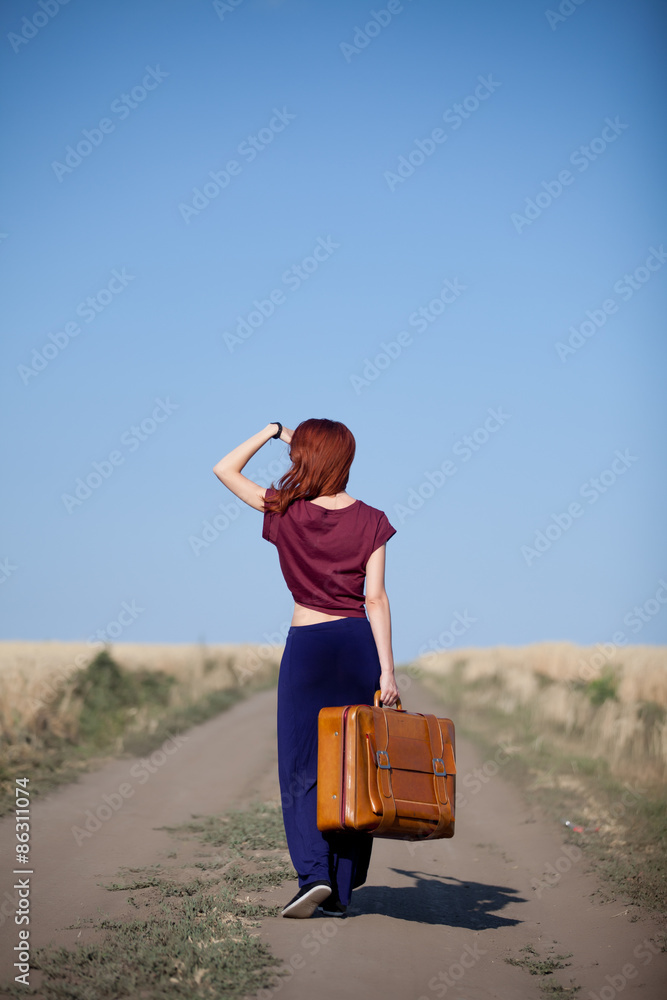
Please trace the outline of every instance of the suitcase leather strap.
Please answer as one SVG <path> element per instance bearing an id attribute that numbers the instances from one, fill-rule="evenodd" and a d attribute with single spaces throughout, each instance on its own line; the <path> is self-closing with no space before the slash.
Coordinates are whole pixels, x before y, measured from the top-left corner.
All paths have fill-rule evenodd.
<path id="1" fill-rule="evenodd" d="M 428 728 L 433 762 L 434 784 L 436 799 L 439 806 L 439 820 L 433 830 L 425 839 L 432 839 L 438 836 L 441 830 L 451 822 L 451 804 L 447 793 L 446 782 L 445 746 L 441 728 L 436 717 L 432 715 L 424 715 Z"/>
<path id="2" fill-rule="evenodd" d="M 396 817 L 396 805 L 391 782 L 391 769 L 388 751 L 389 735 L 386 715 L 387 709 L 374 708 L 373 712 L 377 751 L 376 756 L 378 788 L 380 793 L 383 809 L 382 819 L 373 832 L 378 833 L 392 826 Z"/>

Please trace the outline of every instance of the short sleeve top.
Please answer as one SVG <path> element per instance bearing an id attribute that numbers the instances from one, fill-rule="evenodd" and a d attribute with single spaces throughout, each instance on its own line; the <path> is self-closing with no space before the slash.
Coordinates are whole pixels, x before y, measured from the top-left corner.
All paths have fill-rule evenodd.
<path id="1" fill-rule="evenodd" d="M 280 565 L 286 584 L 296 602 L 312 610 L 348 617 L 365 617 L 364 588 L 367 561 L 372 553 L 390 539 L 396 532 L 383 512 L 357 499 L 347 507 L 331 510 L 311 501 L 294 500 L 284 513 L 265 511 L 261 536 L 277 546 Z M 267 497 L 276 492 L 269 487 L 266 492 Z"/>

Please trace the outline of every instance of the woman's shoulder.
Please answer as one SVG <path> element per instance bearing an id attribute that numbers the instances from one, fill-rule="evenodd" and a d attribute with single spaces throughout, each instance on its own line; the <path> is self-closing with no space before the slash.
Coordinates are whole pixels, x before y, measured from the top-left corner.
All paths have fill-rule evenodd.
<path id="1" fill-rule="evenodd" d="M 366 514 L 367 517 L 375 519 L 386 517 L 386 515 L 384 511 L 371 505 L 360 499 L 356 500 L 360 507 L 360 511 Z"/>

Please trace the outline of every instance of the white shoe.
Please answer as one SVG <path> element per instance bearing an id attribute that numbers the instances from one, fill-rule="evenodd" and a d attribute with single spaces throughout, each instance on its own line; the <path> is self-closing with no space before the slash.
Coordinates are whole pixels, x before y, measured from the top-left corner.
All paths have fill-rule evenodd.
<path id="1" fill-rule="evenodd" d="M 324 881 L 318 881 L 304 885 L 289 903 L 282 910 L 282 917 L 305 918 L 311 917 L 318 905 L 330 896 L 332 891 L 331 883 Z"/>

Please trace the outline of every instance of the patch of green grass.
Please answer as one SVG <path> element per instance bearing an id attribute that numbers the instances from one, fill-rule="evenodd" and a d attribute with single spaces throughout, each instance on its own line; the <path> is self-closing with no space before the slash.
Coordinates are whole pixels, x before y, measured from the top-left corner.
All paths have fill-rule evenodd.
<path id="1" fill-rule="evenodd" d="M 28 746 L 20 748 L 19 752 L 14 752 L 10 749 L 3 748 L 3 758 L 0 762 L 0 817 L 15 809 L 15 799 L 14 782 L 17 776 L 29 776 L 31 797 L 37 796 L 78 780 L 86 764 L 79 761 L 80 752 L 76 750 L 69 752 L 65 745 L 58 749 L 45 749 Z"/>
<path id="2" fill-rule="evenodd" d="M 545 958 L 541 958 L 535 948 L 529 944 L 524 947 L 519 952 L 524 954 L 520 958 L 508 957 L 505 960 L 508 964 L 521 967 L 525 969 L 532 975 L 545 975 L 550 974 L 571 964 L 565 960 L 573 956 L 571 952 L 565 955 L 550 955 Z"/>
<path id="3" fill-rule="evenodd" d="M 648 701 L 646 702 L 641 702 L 639 708 L 639 718 L 646 727 L 650 729 L 662 724 L 667 714 L 667 712 L 663 706 L 654 702 Z"/>
<path id="4" fill-rule="evenodd" d="M 602 672 L 600 677 L 589 682 L 586 686 L 586 692 L 591 702 L 595 706 L 599 706 L 609 699 L 617 700 L 617 691 L 619 680 L 619 676 L 618 669 L 611 665 L 607 665 Z"/>
<path id="5" fill-rule="evenodd" d="M 271 983 L 270 970 L 279 963 L 256 937 L 249 932 L 246 915 L 229 913 L 215 898 L 201 894 L 175 899 L 159 920 L 102 921 L 100 927 L 106 931 L 104 943 L 77 947 L 73 952 L 63 948 L 38 953 L 34 964 L 45 976 L 40 992 L 48 1000 L 122 1000 L 140 995 L 156 1000 L 171 998 L 237 997 L 252 993 Z M 24 989 L 13 996 L 26 994 Z"/>
<path id="6" fill-rule="evenodd" d="M 163 898 L 174 896 L 192 896 L 207 888 L 210 883 L 197 878 L 186 883 L 175 882 L 156 876 L 149 875 L 144 878 L 139 878 L 126 883 L 112 882 L 103 886 L 110 891 L 134 891 L 146 888 L 157 888 Z"/>
<path id="7" fill-rule="evenodd" d="M 223 816 L 194 817 L 195 821 L 178 828 L 167 829 L 181 829 L 197 833 L 203 842 L 216 846 L 226 845 L 239 850 L 267 850 L 285 847 L 285 841 L 281 805 L 270 803 L 256 803 L 245 810 L 233 810 Z"/>
<path id="8" fill-rule="evenodd" d="M 117 882 L 113 882 L 105 885 L 105 888 L 111 891 L 130 890 L 143 889 L 149 887 L 156 887 L 160 885 L 160 879 L 156 876 L 148 876 L 146 877 L 133 880 L 124 884 Z"/>
<path id="9" fill-rule="evenodd" d="M 523 968 L 531 975 L 544 977 L 551 976 L 556 971 L 562 969 L 572 964 L 566 960 L 572 957 L 572 953 L 562 954 L 555 954 L 552 949 L 545 957 L 541 957 L 533 945 L 529 944 L 520 949 L 519 957 L 510 956 L 505 958 L 506 962 L 511 965 Z M 581 988 L 572 979 L 570 987 L 566 987 L 552 979 L 542 978 L 539 984 L 539 989 L 544 996 L 562 1000 L 575 995 Z"/>
<path id="10" fill-rule="evenodd" d="M 556 683 L 554 679 L 544 674 L 536 673 L 535 676 L 538 683 L 539 688 L 542 689 L 552 686 Z"/>
<path id="11" fill-rule="evenodd" d="M 109 890 L 133 892 L 127 901 L 137 915 L 127 919 L 105 919 L 85 925 L 103 934 L 103 941 L 62 948 L 37 949 L 30 966 L 43 972 L 44 980 L 37 991 L 13 983 L 3 988 L 11 998 L 37 994 L 45 1000 L 148 1000 L 219 1000 L 250 995 L 273 984 L 281 963 L 257 937 L 258 920 L 279 911 L 249 898 L 248 893 L 279 885 L 296 874 L 285 859 L 286 845 L 282 823 L 278 830 L 279 806 L 257 802 L 245 809 L 232 811 L 224 817 L 201 817 L 199 822 L 174 829 L 181 836 L 195 837 L 200 843 L 211 844 L 213 837 L 226 856 L 220 859 L 225 868 L 214 873 L 208 882 L 198 878 L 179 881 L 179 870 L 155 864 L 144 869 L 124 869 L 125 878 L 106 886 Z"/>
<path id="12" fill-rule="evenodd" d="M 107 650 L 103 648 L 86 667 L 79 670 L 74 676 L 71 684 L 61 691 L 52 708 L 56 713 L 60 702 L 67 697 L 82 701 L 78 721 L 78 739 L 94 748 L 104 748 L 125 730 L 131 718 L 129 713 L 133 710 L 147 705 L 153 708 L 164 708 L 168 705 L 171 688 L 176 682 L 174 677 L 161 670 L 141 670 L 131 671 L 120 667 Z"/>
<path id="13" fill-rule="evenodd" d="M 156 749 L 169 737 L 175 733 L 183 732 L 220 714 L 257 691 L 258 687 L 246 686 L 212 691 L 196 702 L 179 708 L 168 709 L 161 717 L 156 728 L 150 733 L 144 732 L 130 733 L 124 739 L 124 755 L 142 756 Z"/>
<path id="14" fill-rule="evenodd" d="M 556 1000 L 566 1000 L 566 998 L 575 996 L 581 990 L 581 986 L 572 983 L 568 988 L 556 982 L 545 982 L 540 984 L 540 990 L 544 996 Z"/>
<path id="15" fill-rule="evenodd" d="M 245 891 L 261 891 L 281 885 L 283 881 L 288 880 L 294 877 L 294 871 L 291 865 L 286 863 L 272 865 L 261 871 L 251 872 L 245 871 L 238 866 L 232 866 L 225 871 L 225 882 Z"/>

